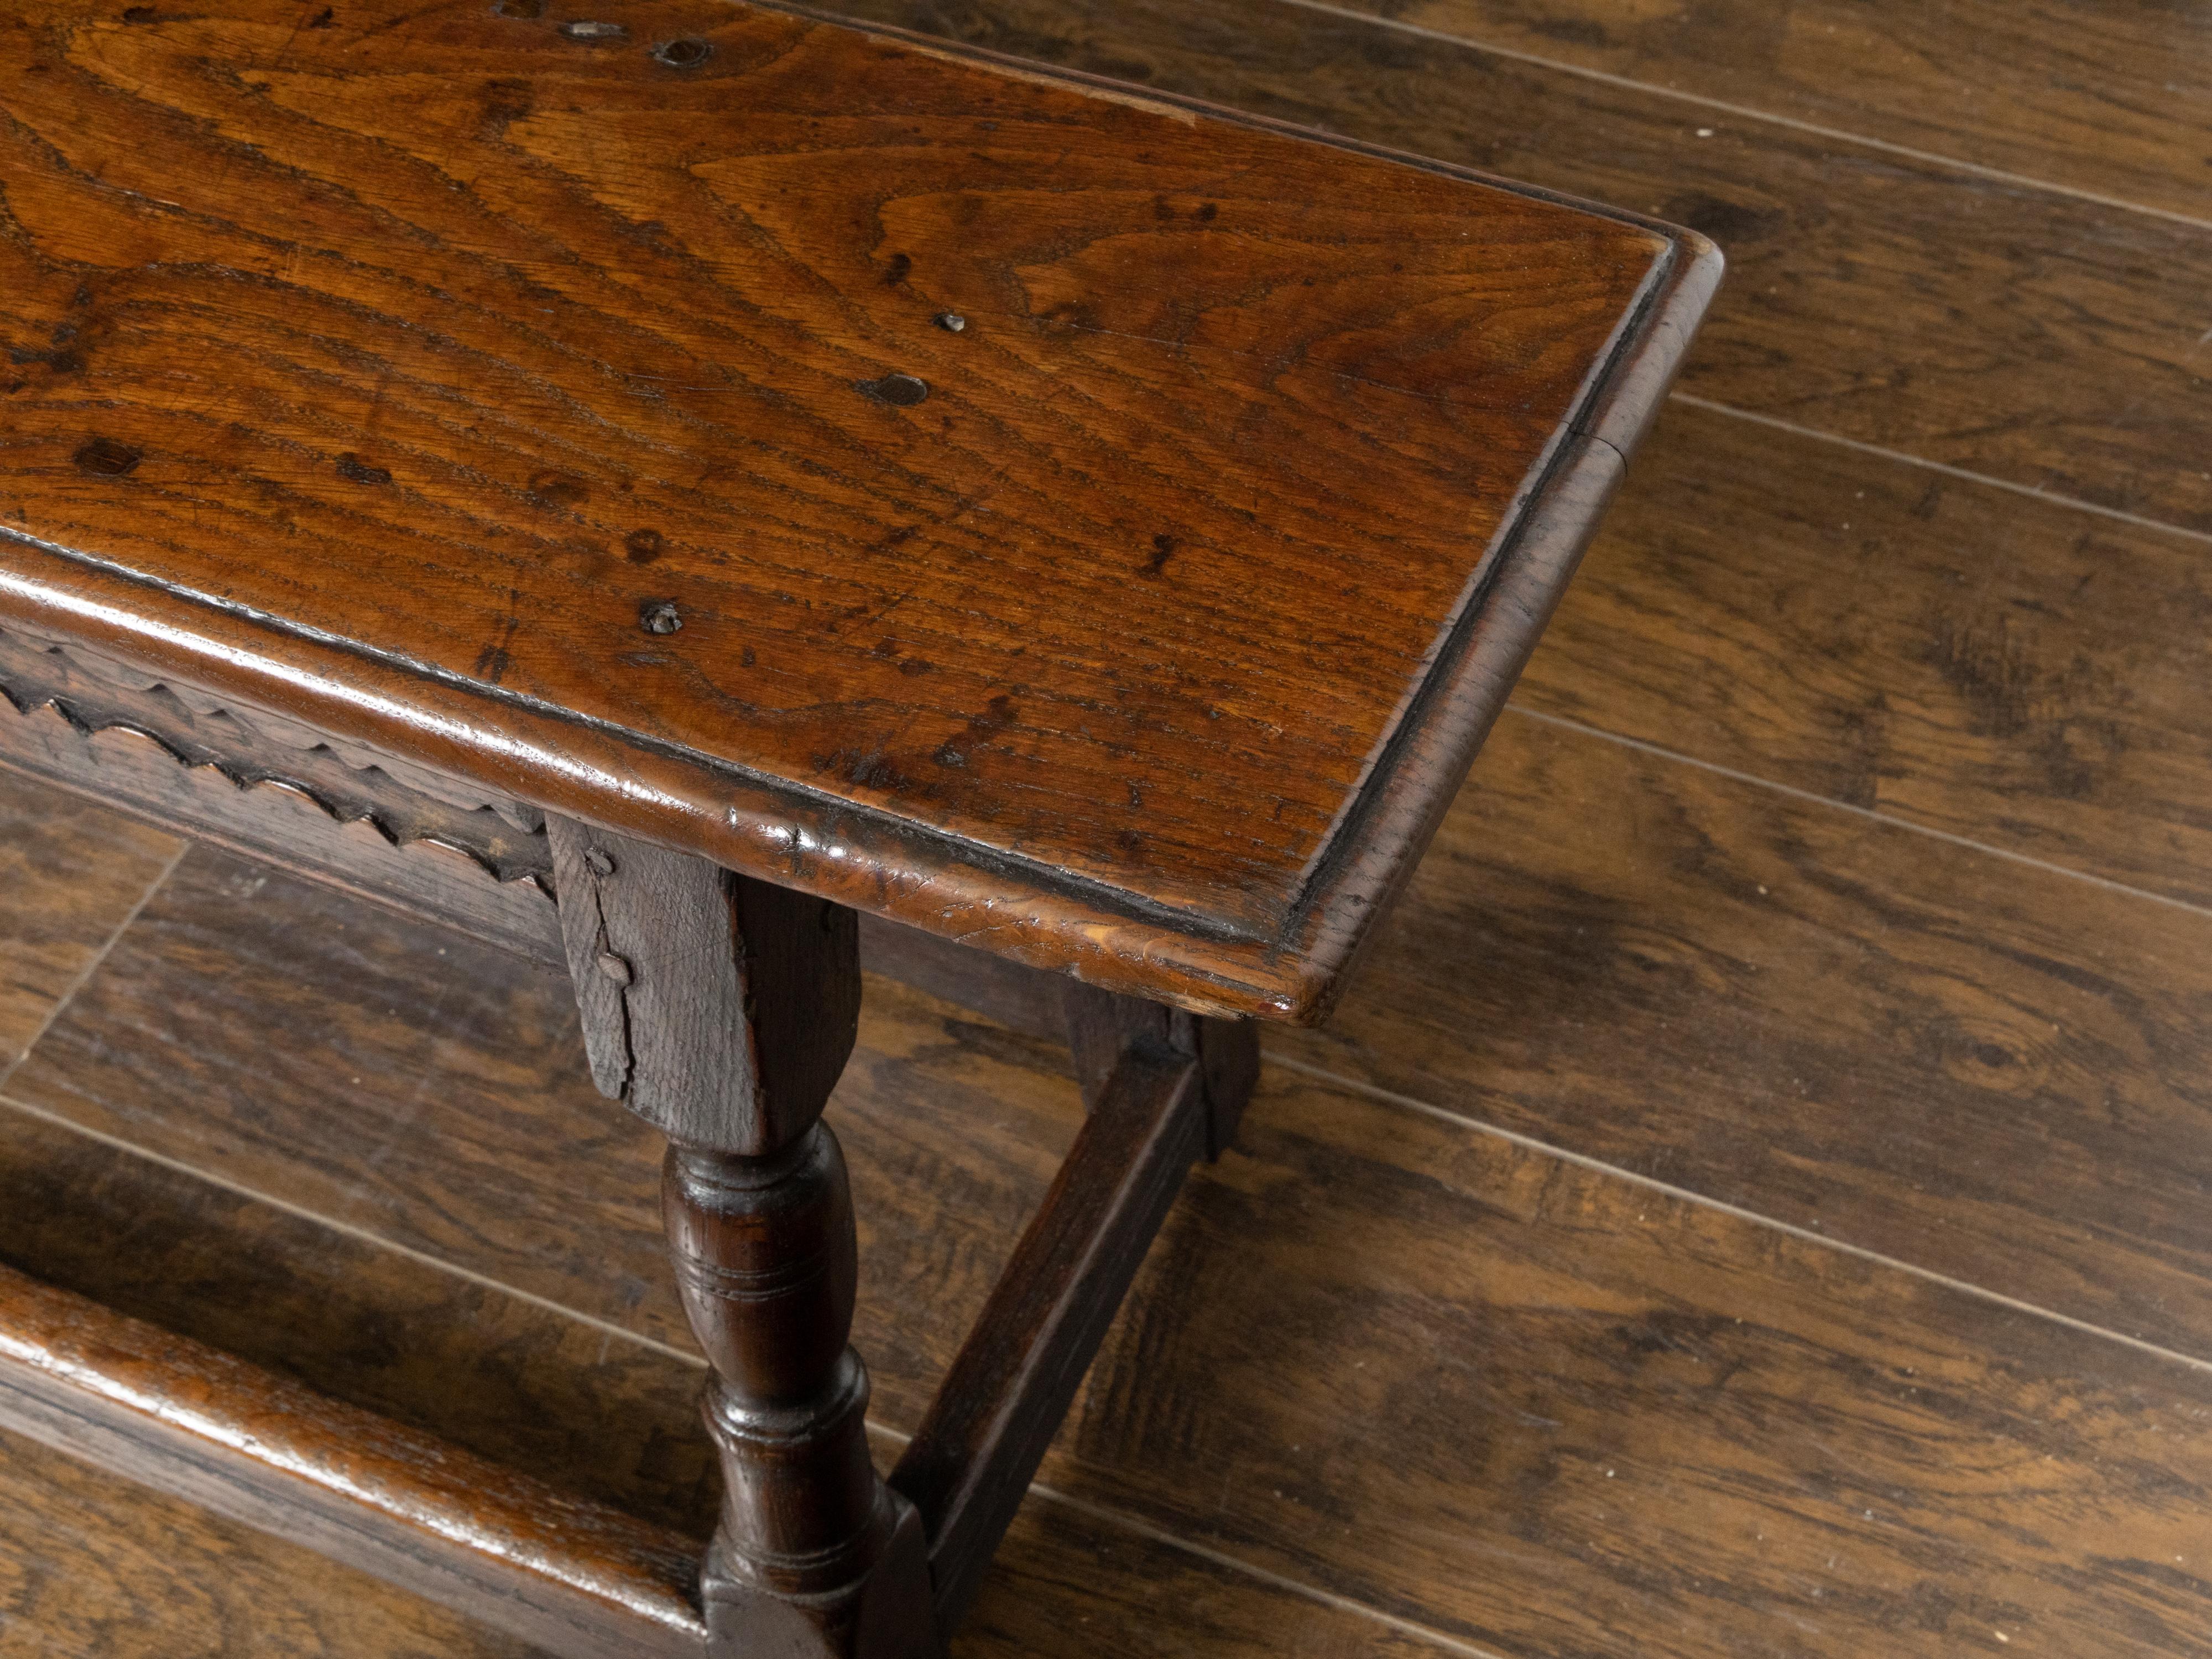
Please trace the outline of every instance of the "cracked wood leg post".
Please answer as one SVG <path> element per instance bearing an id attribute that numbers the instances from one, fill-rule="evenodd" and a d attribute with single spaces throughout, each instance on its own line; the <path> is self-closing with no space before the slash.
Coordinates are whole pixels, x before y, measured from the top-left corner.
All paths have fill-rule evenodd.
<path id="1" fill-rule="evenodd" d="M 918 1659 L 939 1653 L 921 1527 L 912 1505 L 878 1479 L 866 1441 L 866 1371 L 848 1342 L 858 1268 L 855 1235 L 842 1152 L 820 1114 L 854 1042 L 860 997 L 856 916 L 845 908 L 724 871 L 705 860 L 548 817 L 562 926 L 595 1083 L 669 1136 L 663 1210 L 683 1303 L 712 1368 L 703 1410 L 726 1479 L 723 1512 L 702 1577 L 713 1654 L 778 1659 Z"/>

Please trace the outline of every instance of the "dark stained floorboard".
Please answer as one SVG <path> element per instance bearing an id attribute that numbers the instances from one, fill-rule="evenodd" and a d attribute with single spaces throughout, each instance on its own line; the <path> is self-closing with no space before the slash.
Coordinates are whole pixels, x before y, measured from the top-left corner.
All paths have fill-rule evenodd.
<path id="1" fill-rule="evenodd" d="M 2094 0 L 1954 0 L 1942 5 L 1868 7 L 1846 0 L 1698 0 L 1663 7 L 1628 7 L 1598 0 L 1338 0 L 1343 9 L 1382 14 L 1414 26 L 1790 119 L 1814 124 L 2197 219 L 2212 218 L 2212 173 L 2203 137 L 2212 119 L 2212 87 L 2174 71 L 2212 52 L 2212 17 L 2195 5 L 2099 4 Z"/>
<path id="2" fill-rule="evenodd" d="M 0 772 L 0 914 L 6 915 L 5 950 L 0 951 L 0 1077 L 3 1077 L 180 850 L 177 840 L 88 803 L 70 800 Z"/>
<path id="3" fill-rule="evenodd" d="M 2212 1584 L 2189 1564 L 2212 1494 L 2212 1373 L 1516 1145 L 1471 1126 L 1276 1068 L 1248 1118 L 1242 1150 L 1195 1178 L 1117 1327 L 1042 1477 L 1079 1499 L 1483 1648 L 1589 1655 L 1943 1654 L 2033 1638 L 2043 1651 L 2155 1655 L 2186 1650 L 2212 1618 Z M 311 1208 L 346 1207 L 348 1224 L 661 1342 L 678 1339 L 657 1252 L 650 1149 L 590 1127 L 605 1116 L 571 1069 L 574 1024 L 534 972 L 420 926 L 363 915 L 339 933 L 337 900 L 196 851 L 62 1017 L 12 1092 L 30 1105 Z M 874 981 L 860 1050 L 830 1114 L 852 1157 L 863 1224 L 860 1341 L 876 1364 L 878 1422 L 908 1429 L 1077 1110 L 1057 1054 Z M 650 1448 L 680 1421 L 680 1381 L 654 1382 L 649 1352 L 579 1383 L 562 1377 L 607 1338 L 595 1330 L 501 1339 L 489 1328 L 422 1339 L 426 1363 L 483 1376 L 489 1364 L 544 1364 L 545 1411 L 517 1410 L 510 1385 L 468 1382 L 477 1439 L 512 1416 L 562 1415 L 516 1455 L 558 1460 L 568 1425 L 613 1409 L 636 1419 L 608 1451 L 604 1479 L 647 1501 L 696 1502 L 696 1465 L 662 1453 L 656 1478 L 676 1497 L 654 1501 Z M 411 1311 L 386 1323 L 259 1293 L 359 1371 L 364 1389 L 406 1382 L 408 1343 L 380 1361 L 380 1334 L 451 1316 L 426 1315 L 414 1265 L 358 1276 Z M 345 1077 L 340 1109 L 316 1079 Z"/>
<path id="4" fill-rule="evenodd" d="M 869 15 L 1194 93 L 1692 219 L 1721 238 L 1735 266 L 1688 386 L 1801 432 L 1680 401 L 1662 422 L 1469 787 L 1328 1032 L 1279 1035 L 1240 1151 L 1193 1181 L 1060 1439 L 995 1570 L 960 1654 L 1607 1656 L 2212 1656 L 2212 1120 L 2202 1034 L 2212 1018 L 2203 553 L 2212 497 L 2200 450 L 2212 234 L 2141 213 L 1277 1 L 851 0 Z M 689 1430 L 690 1340 L 668 1288 L 652 1201 L 659 1146 L 584 1081 L 566 988 L 459 940 L 196 850 L 153 896 L 0 1094 L 0 1255 L 656 1519 L 704 1526 L 704 1464 Z M 1583 0 L 1413 0 L 1420 23 L 2186 214 L 2202 187 L 2190 90 L 2146 97 L 2147 50 L 2187 60 L 2188 9 L 1959 4 L 1871 18 L 1831 0 L 1594 14 Z M 861 1047 L 830 1114 L 851 1154 L 863 1233 L 862 1343 L 889 1457 L 1076 1127 L 1076 1091 L 1054 1050 L 872 981 Z M 519 1653 L 349 1575 L 301 1575 L 288 1552 L 9 1442 L 0 1462 L 0 1654 Z M 35 1035 L 159 873 L 173 845 L 96 811 L 0 782 L 0 1052 Z M 1983 483 L 1832 441 L 1824 432 L 1986 474 Z M 2170 521 L 2136 525 L 2008 484 Z"/>
<path id="5" fill-rule="evenodd" d="M 533 1659 L 540 1651 L 472 1624 L 420 1599 L 286 1544 L 99 1471 L 27 1440 L 0 1435 L 0 1656 L 7 1659 Z"/>
<path id="6" fill-rule="evenodd" d="M 2203 1654 L 2212 1613 L 2203 1515 L 2212 1466 L 2212 1370 L 2154 1357 L 1469 1129 L 1279 1075 L 1249 1115 L 1249 1154 L 1227 1162 L 1184 1208 L 1046 1480 L 1126 1506 L 1280 1570 L 1410 1613 L 1500 1652 L 1650 1656 L 1950 1655 L 2024 1646 L 2081 1656 Z"/>
<path id="7" fill-rule="evenodd" d="M 1678 403 L 1650 440 L 1516 692 L 1517 702 L 1846 804 L 2174 898 L 2212 905 L 2212 683 L 2203 644 L 2212 611 L 2212 549 L 2194 537 L 2126 523 Z"/>
<path id="8" fill-rule="evenodd" d="M 422 1427 L 558 1486 L 706 1538 L 718 1495 L 696 1418 L 699 1363 L 590 1322 L 16 1111 L 0 1110 L 0 1261 L 297 1378 L 324 1392 Z M 0 1654 L 261 1656 L 521 1656 L 522 1646 L 362 1577 L 8 1437 L 0 1439 Z M 1079 1633 L 1087 1650 L 1130 1656 L 1303 1654 L 1418 1659 L 1442 1652 L 1435 1644 L 1222 1566 L 1133 1529 L 1048 1502 L 1030 1505 L 1006 1547 L 957 1650 L 960 1659 L 1053 1651 L 1060 1634 Z M 981 1285 L 952 1286 L 958 1316 L 971 1316 Z M 899 1448 L 887 1438 L 877 1449 L 887 1464 Z"/>
<path id="9" fill-rule="evenodd" d="M 1330 1027 L 1279 1036 L 1272 1052 L 1412 1097 L 2113 1330 L 2212 1358 L 2212 1093 L 2202 1059 L 2212 988 L 2212 916 L 1942 842 L 1524 716 L 1508 715 Z"/>

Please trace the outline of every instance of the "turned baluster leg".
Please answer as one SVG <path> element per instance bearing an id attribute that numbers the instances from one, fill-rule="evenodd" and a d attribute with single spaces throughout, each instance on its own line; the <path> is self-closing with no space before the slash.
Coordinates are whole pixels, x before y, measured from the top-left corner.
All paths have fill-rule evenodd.
<path id="1" fill-rule="evenodd" d="M 878 1480 L 866 1439 L 866 1370 L 849 1343 L 857 1267 L 854 1227 L 842 1154 L 820 1113 L 853 1046 L 860 1000 L 856 918 L 842 907 L 724 872 L 707 862 L 557 819 L 549 819 L 563 931 L 595 1082 L 670 1137 L 663 1186 L 664 1216 L 683 1304 L 711 1367 L 704 1413 L 726 1478 L 721 1522 L 703 1567 L 702 1592 L 716 1652 L 793 1659 L 914 1659 L 939 1652 L 921 1530 L 912 1506 Z"/>

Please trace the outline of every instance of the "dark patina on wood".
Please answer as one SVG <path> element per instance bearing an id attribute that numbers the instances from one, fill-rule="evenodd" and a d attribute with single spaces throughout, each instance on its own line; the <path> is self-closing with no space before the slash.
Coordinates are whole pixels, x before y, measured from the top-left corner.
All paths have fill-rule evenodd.
<path id="1" fill-rule="evenodd" d="M 595 1082 L 670 1136 L 663 1198 L 672 1255 L 686 1313 L 713 1369 L 703 1411 L 726 1475 L 725 1512 L 702 1577 L 708 1621 L 731 1647 L 775 1638 L 799 1653 L 881 1659 L 929 1655 L 960 1617 L 1194 1158 L 1224 1149 L 1257 1075 L 1253 1023 L 1217 1019 L 1072 985 L 1066 1012 L 1079 1079 L 1092 1114 L 889 1486 L 877 1476 L 866 1443 L 866 1369 L 849 1344 L 857 1273 L 855 1231 L 842 1151 L 820 1115 L 854 1043 L 860 993 L 859 919 L 844 907 L 557 816 L 548 820 L 566 943 Z"/>
<path id="2" fill-rule="evenodd" d="M 0 248 L 0 325 L 9 348 L 0 612 L 483 787 L 1109 987 L 1210 1012 L 1316 1018 L 1469 757 L 1652 408 L 1717 272 L 1710 247 L 1682 232 L 1243 118 L 754 8 L 629 6 L 620 40 L 477 8 L 351 7 L 314 30 L 278 0 L 229 0 L 183 14 L 13 6 L 0 27 L 11 235 Z M 653 53 L 672 39 L 707 48 L 685 65 Z"/>
<path id="3" fill-rule="evenodd" d="M 423 1595 L 478 1613 L 492 1607 L 505 1627 L 581 1659 L 628 1659 L 628 1656 L 703 1654 L 708 1633 L 697 1609 L 696 1572 L 684 1538 L 602 1506 L 579 1502 L 540 1482 L 222 1353 L 0 1267 L 0 1425 L 52 1446 L 355 1563 Z"/>
<path id="4" fill-rule="evenodd" d="M 488 941 L 551 964 L 562 963 L 543 814 L 523 802 L 469 787 L 383 753 L 330 738 L 267 710 L 209 694 L 172 676 L 149 675 L 86 649 L 0 629 L 0 764 L 120 807 L 144 819 L 277 862 L 389 907 L 452 921 Z"/>
<path id="5" fill-rule="evenodd" d="M 1319 1019 L 1500 708 L 1673 372 L 1719 267 L 1699 238 L 1634 217 L 1235 115 L 782 11 L 652 0 L 599 25 L 524 6 L 326 9 L 231 0 L 190 14 L 0 3 L 0 760 L 567 967 L 599 1088 L 668 1136 L 662 1211 L 682 1304 L 711 1367 L 703 1413 L 725 1481 L 720 1529 L 677 1600 L 639 1601 L 656 1644 L 828 1659 L 929 1659 L 963 1611 L 1193 1160 L 1229 1146 L 1259 1066 L 1254 1016 Z M 855 1039 L 865 909 L 872 958 L 1070 1042 L 1090 1118 L 891 1480 L 869 1458 L 866 1369 L 852 1346 L 857 1238 L 842 1154 L 822 1114 Z M 320 1407 L 285 1395 L 274 1441 L 163 1430 L 214 1367 L 241 1396 L 276 1398 L 265 1378 L 180 1352 L 52 1362 L 35 1286 L 0 1326 L 27 1376 L 21 1415 L 66 1439 L 71 1400 L 107 1398 L 82 1449 L 121 1458 L 404 1583 L 417 1552 L 392 1522 L 396 1505 L 445 1540 L 440 1592 L 530 1638 L 586 1653 L 609 1640 L 599 1565 L 517 1552 L 455 1520 L 472 1466 L 416 1499 L 292 1477 Z"/>
<path id="6" fill-rule="evenodd" d="M 1048 1194 L 1029 1225 L 890 1482 L 915 1504 L 927 1528 L 936 1611 L 948 1628 L 963 1615 L 1194 1159 L 1206 1151 L 1213 1121 L 1206 1073 L 1196 1052 L 1173 1045 L 1166 1030 L 1121 1030 L 1096 1042 L 1103 1021 L 1085 1021 L 1085 1009 L 1073 1018 L 1089 1116 Z M 1232 1121 L 1249 1090 L 1223 1101 Z"/>
<path id="7" fill-rule="evenodd" d="M 722 870 L 705 860 L 554 817 L 548 824 L 562 895 L 562 919 L 595 1082 L 670 1137 L 663 1186 L 664 1215 L 683 1305 L 712 1369 L 703 1410 L 726 1478 L 722 1520 L 702 1572 L 705 1613 L 720 1650 L 761 1650 L 833 1659 L 926 1659 L 939 1651 L 921 1520 L 911 1504 L 878 1479 L 866 1442 L 867 1370 L 849 1343 L 859 1263 L 843 1153 L 820 1115 L 854 1042 L 860 994 L 857 918 L 842 906 Z"/>

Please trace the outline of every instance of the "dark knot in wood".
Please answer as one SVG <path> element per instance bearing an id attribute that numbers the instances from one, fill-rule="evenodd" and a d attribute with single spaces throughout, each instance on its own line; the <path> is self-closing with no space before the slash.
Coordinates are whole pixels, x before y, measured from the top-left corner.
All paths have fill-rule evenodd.
<path id="1" fill-rule="evenodd" d="M 866 380 L 854 382 L 855 389 L 872 400 L 900 407 L 911 407 L 921 404 L 928 395 L 928 386 L 925 381 L 912 374 L 893 374 L 878 379 Z"/>
<path id="2" fill-rule="evenodd" d="M 697 38 L 684 38 L 667 41 L 655 47 L 651 54 L 654 60 L 666 67 L 682 70 L 695 68 L 705 63 L 714 52 L 710 42 Z"/>
<path id="3" fill-rule="evenodd" d="M 141 451 L 106 437 L 94 437 L 80 447 L 72 456 L 74 465 L 82 471 L 95 476 L 120 477 L 131 473 L 143 459 Z"/>

